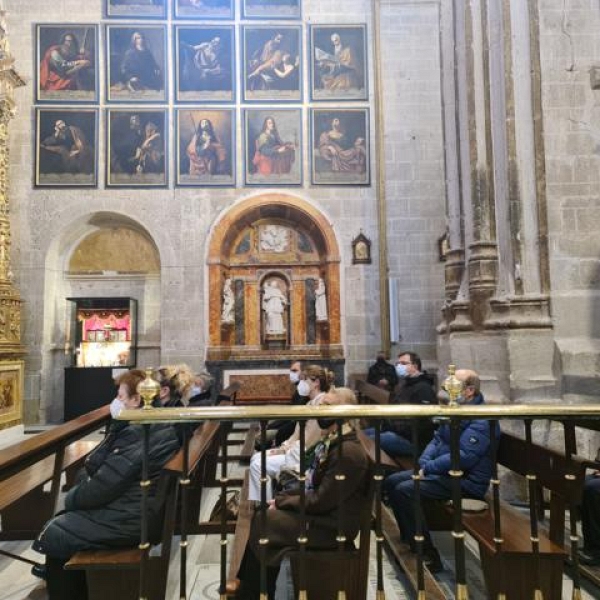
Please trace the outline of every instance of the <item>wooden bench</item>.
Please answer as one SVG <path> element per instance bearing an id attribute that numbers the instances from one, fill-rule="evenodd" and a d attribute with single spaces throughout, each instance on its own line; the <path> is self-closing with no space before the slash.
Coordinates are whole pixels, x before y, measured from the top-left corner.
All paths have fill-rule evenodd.
<path id="1" fill-rule="evenodd" d="M 67 474 L 67 485 L 71 484 L 74 473 L 80 469 L 87 455 L 96 446 L 98 442 L 81 439 L 96 431 L 108 422 L 110 415 L 108 406 L 106 406 L 12 445 L 0 451 L 0 513 L 2 521 L 1 541 L 34 539 L 45 524 L 56 512 L 63 472 Z"/>
<path id="2" fill-rule="evenodd" d="M 66 565 L 66 569 L 85 570 L 88 589 L 89 600 L 135 600 L 139 597 L 140 571 L 143 551 L 135 547 L 90 551 L 82 551 L 75 554 Z M 164 600 L 165 596 L 173 536 L 175 532 L 178 512 L 179 480 L 183 475 L 184 456 L 182 448 L 163 468 L 158 482 L 157 493 L 164 505 L 164 516 L 160 544 L 152 548 L 147 559 L 147 587 L 149 600 Z M 198 427 L 190 438 L 188 458 L 188 470 L 187 477 L 194 481 L 196 471 L 203 473 L 204 459 L 218 437 L 219 422 L 207 421 Z M 188 512 L 194 509 L 195 492 L 190 491 Z"/>

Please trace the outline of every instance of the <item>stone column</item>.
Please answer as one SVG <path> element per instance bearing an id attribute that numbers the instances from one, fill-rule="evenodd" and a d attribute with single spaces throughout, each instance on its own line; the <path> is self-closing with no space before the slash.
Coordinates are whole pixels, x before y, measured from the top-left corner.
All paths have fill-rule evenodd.
<path id="1" fill-rule="evenodd" d="M 6 31 L 5 11 L 0 9 L 0 394 L 5 414 L 0 419 L 0 429 L 22 423 L 22 414 L 24 366 L 23 359 L 24 349 L 21 343 L 21 303 L 20 294 L 13 284 L 10 263 L 11 237 L 8 190 L 9 186 L 9 148 L 8 125 L 15 113 L 14 88 L 25 84 L 14 68 L 14 58 L 11 56 Z"/>

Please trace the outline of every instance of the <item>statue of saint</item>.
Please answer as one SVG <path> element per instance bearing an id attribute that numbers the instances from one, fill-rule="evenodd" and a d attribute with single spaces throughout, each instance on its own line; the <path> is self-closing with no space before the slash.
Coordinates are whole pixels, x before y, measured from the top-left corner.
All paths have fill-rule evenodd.
<path id="1" fill-rule="evenodd" d="M 323 278 L 319 278 L 318 284 L 315 293 L 315 305 L 316 321 L 328 321 L 327 304 L 326 289 L 325 284 Z"/>
<path id="2" fill-rule="evenodd" d="M 234 322 L 234 316 L 235 300 L 232 285 L 231 279 L 227 278 L 224 283 L 223 292 L 223 301 L 221 317 L 221 322 L 229 324 Z"/>
<path id="3" fill-rule="evenodd" d="M 263 287 L 263 292 L 262 307 L 265 312 L 266 334 L 284 334 L 286 329 L 283 317 L 285 308 L 287 304 L 287 299 L 279 287 L 276 281 L 272 280 L 265 283 Z"/>

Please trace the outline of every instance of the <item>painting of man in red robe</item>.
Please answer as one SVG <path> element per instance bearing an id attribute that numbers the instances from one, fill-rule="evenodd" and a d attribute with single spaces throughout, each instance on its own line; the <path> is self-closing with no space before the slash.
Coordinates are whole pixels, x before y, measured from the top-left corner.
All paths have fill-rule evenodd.
<path id="1" fill-rule="evenodd" d="M 79 28 L 82 36 L 80 39 L 74 31 L 54 26 L 40 26 L 38 31 L 40 50 L 38 89 L 39 100 L 94 100 L 96 84 L 94 56 L 96 41 L 96 32 L 93 26 Z"/>

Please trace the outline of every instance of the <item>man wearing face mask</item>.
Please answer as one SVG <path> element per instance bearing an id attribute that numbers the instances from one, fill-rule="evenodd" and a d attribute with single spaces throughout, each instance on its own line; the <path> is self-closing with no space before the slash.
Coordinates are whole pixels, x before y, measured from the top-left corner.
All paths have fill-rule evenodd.
<path id="1" fill-rule="evenodd" d="M 436 397 L 431 377 L 423 371 L 420 357 L 415 352 L 401 352 L 398 356 L 398 361 L 396 365 L 396 373 L 400 381 L 399 391 L 389 401 L 394 404 L 420 404 L 427 405 L 436 403 Z M 382 450 L 391 457 L 406 456 L 413 456 L 415 449 L 412 442 L 412 426 L 409 420 L 402 419 L 386 420 L 382 425 L 380 443 Z M 419 452 L 423 450 L 432 438 L 434 431 L 434 423 L 429 419 L 419 419 L 418 428 Z M 364 429 L 366 435 L 374 439 L 375 435 L 375 428 Z"/>
<path id="2" fill-rule="evenodd" d="M 307 456 L 305 511 L 307 523 L 307 549 L 334 549 L 338 547 L 337 534 L 339 524 L 347 540 L 354 540 L 357 534 L 362 512 L 371 508 L 367 504 L 369 470 L 368 459 L 351 425 L 346 421 L 342 426 L 342 451 L 339 447 L 338 421 L 327 419 L 318 419 L 321 438 Z M 265 536 L 269 541 L 266 550 L 268 600 L 273 600 L 275 596 L 275 585 L 281 561 L 288 551 L 298 549 L 298 540 L 304 533 L 303 521 L 298 490 L 278 493 L 270 503 L 266 515 L 266 535 L 262 535 L 262 515 L 256 512 L 252 524 L 249 539 L 238 575 L 241 585 L 236 597 L 240 600 L 260 600 L 260 539 Z M 355 394 L 349 388 L 333 388 L 323 397 L 321 405 L 349 405 L 356 404 Z M 343 504 L 342 522 L 338 524 L 338 508 Z"/>
<path id="3" fill-rule="evenodd" d="M 398 379 L 394 367 L 387 360 L 387 356 L 384 350 L 380 350 L 377 355 L 376 361 L 369 369 L 367 377 L 367 382 L 392 392 L 398 382 Z"/>
<path id="4" fill-rule="evenodd" d="M 464 420 L 460 422 L 460 469 L 464 474 L 460 481 L 463 497 L 482 500 L 488 489 L 493 470 L 489 422 L 485 420 Z M 448 422 L 443 422 L 436 431 L 433 438 L 419 458 L 420 493 L 421 499 L 442 500 L 451 499 L 452 479 L 449 474 L 451 467 L 450 442 L 450 426 Z M 416 519 L 415 515 L 413 470 L 392 473 L 384 480 L 384 490 L 387 495 L 400 529 L 403 541 L 415 552 Z M 463 369 L 456 371 L 456 377 L 463 382 L 463 390 L 459 402 L 463 404 L 481 405 L 485 402 L 480 390 L 480 379 L 475 371 Z M 433 544 L 421 506 L 418 507 L 421 512 L 422 534 L 424 538 L 423 551 L 424 562 L 432 572 L 442 571 L 443 567 L 438 551 Z M 500 430 L 497 424 L 496 439 L 500 438 Z"/>

